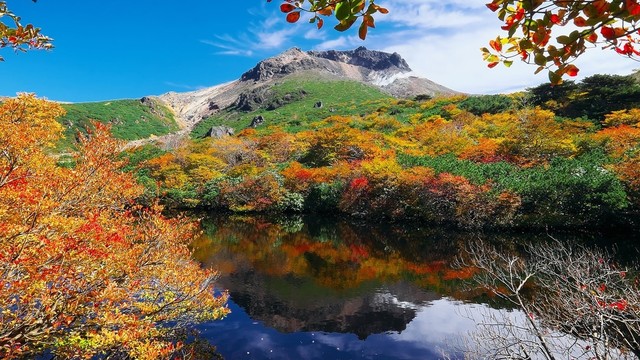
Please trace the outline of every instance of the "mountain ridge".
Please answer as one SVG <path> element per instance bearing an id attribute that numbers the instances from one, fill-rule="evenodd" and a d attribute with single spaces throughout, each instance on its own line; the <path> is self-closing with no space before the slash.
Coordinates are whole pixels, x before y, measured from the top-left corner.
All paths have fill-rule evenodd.
<path id="1" fill-rule="evenodd" d="M 183 126 L 189 127 L 218 111 L 233 105 L 240 95 L 261 86 L 269 86 L 287 76 L 302 72 L 315 72 L 330 78 L 359 81 L 379 88 L 393 97 L 408 97 L 424 94 L 430 95 L 453 94 L 457 92 L 429 80 L 414 76 L 407 62 L 397 53 L 392 54 L 360 47 L 354 50 L 344 51 L 331 50 L 327 51 L 303 51 L 298 48 L 292 48 L 273 57 L 260 61 L 237 80 L 207 88 L 185 93 L 170 92 L 157 97 L 173 109 Z M 410 87 L 401 86 L 401 81 Z"/>

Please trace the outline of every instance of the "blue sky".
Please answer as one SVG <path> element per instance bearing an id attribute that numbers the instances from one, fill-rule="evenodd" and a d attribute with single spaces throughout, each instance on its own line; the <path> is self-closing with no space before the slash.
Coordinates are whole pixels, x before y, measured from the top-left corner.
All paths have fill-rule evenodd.
<path id="1" fill-rule="evenodd" d="M 279 0 L 267 4 L 265 0 L 235 1 L 203 0 L 166 1 L 160 0 L 108 1 L 86 0 L 39 0 L 36 4 L 28 0 L 7 0 L 9 8 L 22 17 L 22 24 L 32 23 L 42 28 L 44 33 L 55 40 L 53 50 L 14 54 L 8 49 L 1 50 L 6 61 L 0 64 L 0 95 L 12 96 L 19 92 L 31 92 L 53 100 L 79 102 L 158 95 L 170 91 L 189 91 L 234 80 L 260 60 L 296 46 L 304 50 L 321 49 L 351 49 L 363 45 L 371 49 L 400 53 L 417 74 L 459 91 L 474 93 L 493 93 L 517 90 L 547 81 L 545 75 L 533 75 L 535 67 L 524 64 L 515 64 L 509 69 L 498 67 L 488 70 L 478 50 L 501 32 L 499 22 L 480 0 L 378 0 L 392 12 L 378 18 L 376 27 L 365 42 L 358 39 L 355 32 L 339 33 L 332 30 L 330 22 L 320 31 L 304 21 L 293 25 L 286 23 L 278 9 Z M 576 63 L 581 69 L 581 77 L 597 73 L 627 74 L 640 65 L 607 51 L 592 50 Z"/>

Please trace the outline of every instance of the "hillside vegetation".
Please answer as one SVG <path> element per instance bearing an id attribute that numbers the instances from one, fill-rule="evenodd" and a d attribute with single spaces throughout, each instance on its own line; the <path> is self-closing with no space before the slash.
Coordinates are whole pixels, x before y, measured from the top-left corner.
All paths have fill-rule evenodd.
<path id="1" fill-rule="evenodd" d="M 216 124 L 226 124 L 240 131 L 234 136 L 193 140 L 184 147 L 170 153 L 147 151 L 148 157 L 134 151 L 140 178 L 148 187 L 148 195 L 161 197 L 171 206 L 222 209 L 238 212 L 337 212 L 363 218 L 395 220 L 410 219 L 470 228 L 567 226 L 596 227 L 633 223 L 640 204 L 640 111 L 638 103 L 628 102 L 628 108 L 620 109 L 616 102 L 607 102 L 606 94 L 634 91 L 636 84 L 615 76 L 606 78 L 610 85 L 567 95 L 588 104 L 590 97 L 597 97 L 602 105 L 597 111 L 605 115 L 579 117 L 557 116 L 577 102 L 562 102 L 560 98 L 541 101 L 535 98 L 536 88 L 526 93 L 469 97 L 461 95 L 424 100 L 399 100 L 367 95 L 355 104 L 355 93 L 338 85 L 323 95 L 325 103 L 333 104 L 314 109 L 311 97 L 270 110 L 260 108 L 248 114 L 229 110 L 227 119 L 218 116 Z M 265 113 L 266 123 L 255 128 L 246 128 L 251 116 Z M 297 87 L 283 83 L 274 93 L 287 93 Z"/>
<path id="2" fill-rule="evenodd" d="M 311 75 L 293 75 L 261 93 L 253 94 L 253 99 L 247 99 L 247 107 L 254 107 L 244 111 L 233 106 L 197 124 L 191 134 L 193 138 L 202 138 L 214 126 L 224 125 L 234 128 L 236 132 L 248 127 L 255 116 L 263 116 L 268 126 L 280 126 L 290 131 L 297 131 L 307 127 L 312 123 L 338 112 L 343 115 L 355 115 L 363 113 L 369 113 L 376 108 L 368 102 L 391 97 L 378 88 L 358 82 L 349 80 L 329 80 Z M 322 102 L 322 107 L 314 107 L 318 102 Z"/>
<path id="3" fill-rule="evenodd" d="M 92 121 L 97 121 L 104 124 L 110 124 L 113 137 L 124 140 L 133 140 L 146 138 L 152 135 L 164 135 L 178 130 L 178 126 L 171 111 L 166 107 L 158 102 L 149 98 L 143 98 L 146 100 L 117 100 L 101 102 L 68 104 L 63 104 L 62 107 L 66 110 L 66 114 L 57 120 L 65 127 L 64 139 L 61 144 L 62 147 L 69 147 L 74 143 L 78 133 L 84 133 L 92 127 Z"/>

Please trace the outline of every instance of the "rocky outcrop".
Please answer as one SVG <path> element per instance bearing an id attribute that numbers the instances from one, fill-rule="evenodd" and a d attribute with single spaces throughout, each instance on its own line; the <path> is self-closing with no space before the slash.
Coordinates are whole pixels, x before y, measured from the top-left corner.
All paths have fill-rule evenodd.
<path id="1" fill-rule="evenodd" d="M 249 126 L 252 128 L 255 128 L 261 125 L 265 122 L 265 118 L 261 115 L 258 115 L 253 118 Z"/>
<path id="2" fill-rule="evenodd" d="M 260 62 L 253 68 L 242 75 L 240 81 L 254 81 L 256 82 L 269 80 L 275 78 L 279 78 L 293 73 L 317 68 L 318 64 L 315 60 L 306 53 L 297 48 L 292 48 L 279 55 Z"/>
<path id="3" fill-rule="evenodd" d="M 322 58 L 338 62 L 357 66 L 376 71 L 389 71 L 410 72 L 411 69 L 405 60 L 397 53 L 391 54 L 379 51 L 369 50 L 364 47 L 360 47 L 351 51 L 338 51 L 334 50 L 324 51 L 309 51 L 308 54 L 314 57 Z"/>
<path id="4" fill-rule="evenodd" d="M 308 94 L 305 90 L 301 89 L 281 95 L 274 94 L 268 86 L 261 86 L 240 94 L 232 106 L 235 110 L 247 112 L 254 111 L 260 108 L 263 108 L 270 111 L 281 107 L 287 104 L 301 100 Z"/>
<path id="5" fill-rule="evenodd" d="M 161 118 L 165 118 L 167 116 L 166 112 L 167 111 L 161 107 L 163 107 L 161 102 L 156 98 L 150 97 L 143 97 L 139 100 L 141 104 L 149 108 L 150 113 Z"/>
<path id="6" fill-rule="evenodd" d="M 234 133 L 234 129 L 230 127 L 226 126 L 214 126 L 207 132 L 206 136 L 209 137 L 216 138 L 220 138 L 233 135 Z"/>
<path id="7" fill-rule="evenodd" d="M 237 110 L 247 112 L 253 111 L 259 109 L 264 103 L 268 97 L 269 91 L 268 87 L 258 87 L 246 92 L 240 94 L 234 103 L 232 107 Z"/>

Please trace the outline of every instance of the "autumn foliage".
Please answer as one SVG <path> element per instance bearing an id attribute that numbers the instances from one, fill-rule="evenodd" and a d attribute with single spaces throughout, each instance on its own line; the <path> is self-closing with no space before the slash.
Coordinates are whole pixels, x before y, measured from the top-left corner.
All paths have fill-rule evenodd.
<path id="1" fill-rule="evenodd" d="M 637 209 L 637 145 L 640 140 L 632 110 L 608 114 L 600 129 L 584 119 L 559 119 L 553 111 L 537 107 L 530 108 L 504 107 L 508 103 L 515 104 L 523 94 L 491 100 L 497 107 L 487 106 L 487 101 L 460 96 L 418 102 L 403 100 L 377 100 L 363 105 L 377 110 L 357 116 L 334 115 L 311 123 L 305 128 L 292 130 L 277 126 L 243 130 L 236 136 L 195 140 L 186 146 L 150 160 L 143 165 L 157 182 L 158 194 L 168 204 L 179 207 L 200 207 L 245 212 L 335 212 L 367 219 L 406 220 L 411 219 L 466 228 L 533 226 L 600 226 L 615 217 L 623 219 Z"/>
<path id="2" fill-rule="evenodd" d="M 361 18 L 361 21 L 358 32 L 360 39 L 365 40 L 369 28 L 375 28 L 375 21 L 373 15 L 378 13 L 383 14 L 389 13 L 387 9 L 378 5 L 372 0 L 339 1 L 317 0 L 305 0 L 301 1 L 285 0 L 280 6 L 280 10 L 287 15 L 285 17 L 287 22 L 292 23 L 299 21 L 302 12 L 308 12 L 313 14 L 310 22 L 316 24 L 318 29 L 322 28 L 324 24 L 324 18 L 329 17 L 334 17 L 339 23 L 333 28 L 338 31 L 345 31 L 349 29 Z M 271 3 L 271 0 L 266 1 Z"/>
<path id="3" fill-rule="evenodd" d="M 483 48 L 484 57 L 491 68 L 500 62 L 510 66 L 514 58 L 518 58 L 525 62 L 538 65 L 537 73 L 548 68 L 550 83 L 559 84 L 565 75 L 572 77 L 578 75 L 579 69 L 572 62 L 590 48 L 601 47 L 612 50 L 621 55 L 636 58 L 639 54 L 637 30 L 639 26 L 640 5 L 636 0 L 558 1 L 536 1 L 494 0 L 486 5 L 491 11 L 495 12 L 500 20 L 504 22 L 502 29 L 506 34 L 490 41 L 490 49 Z"/>
<path id="4" fill-rule="evenodd" d="M 178 340 L 182 330 L 196 321 L 223 317 L 228 312 L 224 306 L 226 295 L 214 295 L 215 271 L 204 270 L 191 259 L 188 245 L 195 231 L 193 223 L 181 217 L 170 219 L 164 217 L 159 206 L 141 207 L 135 203 L 143 191 L 130 174 L 121 171 L 123 163 L 116 158 L 121 145 L 110 137 L 107 128 L 97 123 L 94 132 L 82 138 L 75 153 L 63 155 L 52 154 L 49 149 L 60 136 L 63 128 L 54 120 L 64 112 L 59 105 L 38 99 L 31 95 L 21 95 L 0 105 L 0 286 L 0 358 L 29 357 L 47 351 L 62 357 L 116 356 L 151 359 L 172 357 L 189 350 Z"/>
<path id="5" fill-rule="evenodd" d="M 0 19 L 0 48 L 8 47 L 16 51 L 24 51 L 34 49 L 50 49 L 52 46 L 50 38 L 41 34 L 40 29 L 29 24 L 23 26 L 20 22 L 20 18 L 9 10 L 5 1 L 0 1 L 0 18 L 5 17 L 9 19 L 8 24 Z M 4 60 L 0 55 L 0 61 Z"/>

